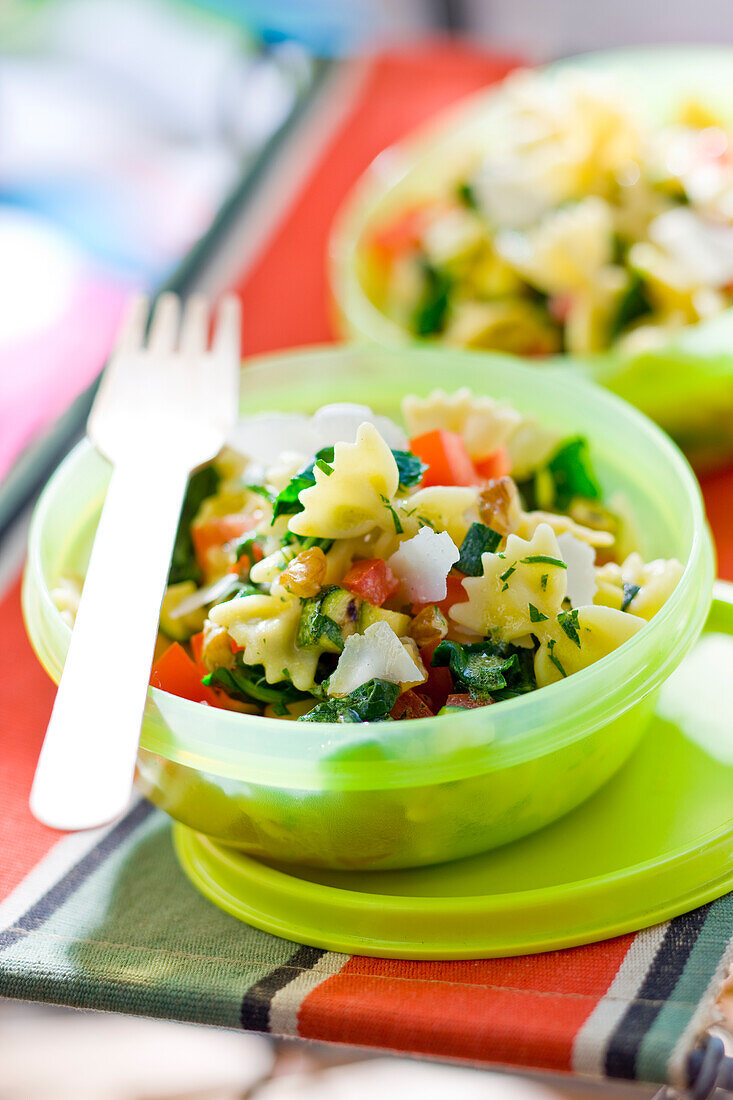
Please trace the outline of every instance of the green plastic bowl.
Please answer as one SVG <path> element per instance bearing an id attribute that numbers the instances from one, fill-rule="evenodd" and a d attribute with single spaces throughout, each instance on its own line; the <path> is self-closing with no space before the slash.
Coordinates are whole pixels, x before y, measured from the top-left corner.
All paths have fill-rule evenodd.
<path id="1" fill-rule="evenodd" d="M 712 547 L 696 480 L 676 447 L 644 417 L 600 388 L 551 372 L 537 372 L 503 356 L 416 348 L 397 352 L 352 345 L 311 350 L 256 360 L 243 375 L 243 411 L 312 410 L 328 400 L 367 403 L 396 418 L 404 392 L 424 394 L 443 383 L 501 397 L 563 431 L 590 437 L 593 457 L 606 496 L 622 491 L 643 537 L 640 548 L 647 557 L 676 556 L 686 564 L 682 580 L 659 614 L 638 634 L 601 662 L 559 683 L 526 696 L 456 716 L 361 726 L 299 724 L 208 708 L 154 689 L 149 690 L 141 741 L 138 783 L 148 797 L 179 821 L 216 840 L 262 857 L 329 868 L 388 868 L 424 865 L 477 853 L 536 830 L 582 802 L 619 768 L 642 736 L 658 690 L 698 637 L 710 604 L 714 565 Z M 49 594 L 60 573 L 84 571 L 109 475 L 109 465 L 85 442 L 67 457 L 46 487 L 33 517 L 23 591 L 27 629 L 39 658 L 53 679 L 58 681 L 71 635 Z M 109 631 L 110 707 L 114 706 L 114 642 L 116 617 L 126 612 L 115 601 L 111 577 Z M 105 735 L 104 714 L 100 714 L 100 739 Z"/>
<path id="2" fill-rule="evenodd" d="M 383 151 L 357 183 L 336 218 L 329 243 L 330 280 L 336 328 L 342 335 L 394 347 L 417 342 L 413 334 L 387 317 L 376 305 L 363 243 L 372 229 L 411 204 L 442 195 L 462 174 L 475 166 L 482 150 L 490 148 L 502 99 L 501 85 L 494 85 L 451 108 L 398 144 Z M 614 351 L 587 357 L 562 357 L 565 365 L 613 390 L 651 417 L 677 441 L 698 469 L 711 468 L 733 458 L 733 308 L 708 321 L 684 329 L 663 348 L 641 354 L 624 354 Z M 640 115 L 655 124 L 669 121 L 682 98 L 697 97 L 733 127 L 733 48 L 699 47 L 659 47 L 588 54 L 560 62 L 547 69 L 550 74 L 572 66 L 615 80 L 626 95 L 639 104 Z M 541 369 L 557 359 L 524 360 Z"/>

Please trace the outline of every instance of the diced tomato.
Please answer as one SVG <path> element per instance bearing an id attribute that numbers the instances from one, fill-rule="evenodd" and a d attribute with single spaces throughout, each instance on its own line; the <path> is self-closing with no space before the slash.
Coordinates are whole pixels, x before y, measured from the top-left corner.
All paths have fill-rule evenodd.
<path id="1" fill-rule="evenodd" d="M 474 465 L 476 472 L 482 480 L 496 480 L 509 474 L 511 466 L 508 453 L 504 447 L 500 447 L 490 455 L 474 461 Z"/>
<path id="2" fill-rule="evenodd" d="M 571 309 L 573 300 L 572 295 L 568 292 L 564 292 L 550 298 L 548 302 L 548 310 L 551 316 L 560 323 L 565 323 Z"/>
<path id="3" fill-rule="evenodd" d="M 410 450 L 422 460 L 428 467 L 423 477 L 421 487 L 438 486 L 466 486 L 479 484 L 480 480 L 462 437 L 457 433 L 441 429 L 434 429 L 410 440 Z"/>
<path id="4" fill-rule="evenodd" d="M 472 698 L 469 694 L 449 694 L 446 700 L 445 706 L 466 709 L 474 709 L 490 705 L 495 701 L 490 698 L 481 700 Z"/>
<path id="5" fill-rule="evenodd" d="M 425 698 L 412 689 L 410 689 L 399 696 L 390 714 L 393 719 L 407 719 L 429 717 L 433 716 L 433 711 Z"/>
<path id="6" fill-rule="evenodd" d="M 242 555 L 230 566 L 228 571 L 231 573 L 239 573 L 243 565 L 248 572 L 253 563 L 261 561 L 264 556 L 264 552 L 258 543 L 253 542 L 248 549 L 249 552 Z"/>
<path id="7" fill-rule="evenodd" d="M 399 587 L 400 582 L 384 560 L 375 558 L 355 562 L 343 578 L 342 584 L 345 588 L 376 606 L 381 606 L 385 600 L 395 593 Z"/>
<path id="8" fill-rule="evenodd" d="M 162 690 L 186 699 L 219 707 L 217 695 L 212 689 L 202 684 L 200 670 L 179 643 L 173 643 L 162 655 L 153 667 L 149 684 Z"/>
<path id="9" fill-rule="evenodd" d="M 467 601 L 468 596 L 462 582 L 464 578 L 460 576 L 449 575 L 446 579 L 447 592 L 446 597 L 435 605 L 447 616 L 450 610 L 455 604 Z M 411 606 L 413 615 L 418 614 L 424 607 L 433 605 L 432 603 L 422 604 L 415 603 Z"/>
<path id="10" fill-rule="evenodd" d="M 253 516 L 234 514 L 217 517 L 213 517 L 191 526 L 191 534 L 196 558 L 199 565 L 202 569 L 206 569 L 207 563 L 207 555 L 211 549 L 222 547 L 227 543 L 242 536 L 255 525 L 257 519 Z"/>
<path id="11" fill-rule="evenodd" d="M 395 219 L 376 229 L 371 236 L 370 241 L 371 248 L 382 262 L 389 264 L 400 256 L 417 249 L 420 245 L 424 231 L 433 212 L 432 207 L 422 205 L 407 209 Z"/>
<path id="12" fill-rule="evenodd" d="M 449 694 L 453 692 L 453 683 L 451 673 L 447 667 L 432 667 L 431 663 L 434 650 L 438 644 L 437 642 L 429 646 L 424 647 L 420 652 L 422 661 L 429 677 L 426 682 L 420 685 L 420 692 L 429 698 L 434 714 L 443 707 Z"/>

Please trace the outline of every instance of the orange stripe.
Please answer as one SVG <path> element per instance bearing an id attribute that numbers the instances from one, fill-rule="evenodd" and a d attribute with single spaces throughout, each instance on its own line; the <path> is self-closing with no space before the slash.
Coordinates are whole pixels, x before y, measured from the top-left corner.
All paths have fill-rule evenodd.
<path id="1" fill-rule="evenodd" d="M 0 826 L 0 901 L 8 896 L 58 839 L 60 834 L 46 828 L 33 819 L 28 808 L 28 796 L 37 758 L 50 714 L 55 688 L 45 674 L 32 651 L 26 636 L 20 608 L 20 585 L 17 581 L 8 591 L 0 604 L 0 620 L 2 624 L 3 658 L 0 668 L 0 804 L 2 811 Z"/>
<path id="2" fill-rule="evenodd" d="M 304 1000 L 299 1013 L 299 1034 L 306 1038 L 379 1047 L 422 1054 L 556 1070 L 570 1070 L 573 1039 L 609 987 L 635 936 L 628 934 L 605 943 L 534 956 L 466 962 L 426 963 L 404 962 L 353 957 L 339 974 L 319 986 Z"/>

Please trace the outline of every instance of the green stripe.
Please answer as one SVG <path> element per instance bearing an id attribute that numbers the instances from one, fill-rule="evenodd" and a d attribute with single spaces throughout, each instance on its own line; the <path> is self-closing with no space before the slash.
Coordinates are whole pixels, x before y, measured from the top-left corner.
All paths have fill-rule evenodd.
<path id="1" fill-rule="evenodd" d="M 289 961 L 295 950 L 293 944 L 248 927 L 214 907 L 190 885 L 177 864 L 171 843 L 169 819 L 157 812 L 131 838 L 111 855 L 38 929 L 7 949 L 0 958 L 0 993 L 10 997 L 240 1028 L 242 997 L 246 990 Z"/>
<path id="2" fill-rule="evenodd" d="M 674 1051 L 714 978 L 733 936 L 733 894 L 729 894 L 711 904 L 707 919 L 671 996 L 660 1011 L 641 1045 L 636 1068 L 636 1079 L 653 1082 L 668 1081 L 670 1077 L 670 1060 Z M 694 1047 L 696 1037 L 692 1036 L 690 1050 Z"/>

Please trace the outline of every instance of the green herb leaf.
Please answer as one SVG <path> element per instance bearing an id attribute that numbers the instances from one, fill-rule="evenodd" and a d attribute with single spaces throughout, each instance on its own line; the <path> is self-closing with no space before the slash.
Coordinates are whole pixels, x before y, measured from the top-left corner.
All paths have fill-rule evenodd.
<path id="1" fill-rule="evenodd" d="M 540 580 L 542 591 L 546 591 L 548 580 L 549 575 L 546 573 L 541 576 Z"/>
<path id="2" fill-rule="evenodd" d="M 555 566 L 563 569 L 567 569 L 567 565 L 563 560 L 548 555 L 541 554 L 537 555 L 531 555 L 520 559 L 521 563 L 526 564 L 545 564 Z"/>
<path id="3" fill-rule="evenodd" d="M 380 679 L 372 679 L 346 696 L 329 698 L 320 703 L 312 710 L 297 720 L 315 722 L 360 722 L 385 720 L 394 706 L 400 693 L 399 685 Z"/>
<path id="4" fill-rule="evenodd" d="M 429 336 L 439 332 L 444 328 L 448 310 L 449 296 L 453 280 L 446 272 L 424 261 L 425 284 L 422 295 L 412 319 L 412 328 L 417 336 Z"/>
<path id="5" fill-rule="evenodd" d="M 580 649 L 581 643 L 578 628 L 578 609 L 573 610 L 560 613 L 558 616 L 558 621 L 566 634 Z"/>
<path id="6" fill-rule="evenodd" d="M 404 490 L 420 483 L 428 467 L 420 458 L 409 451 L 397 450 L 391 450 L 397 466 L 399 475 L 399 488 Z"/>
<path id="7" fill-rule="evenodd" d="M 498 576 L 501 581 L 507 582 L 510 577 L 516 572 L 516 564 L 512 564 L 501 574 Z M 508 583 L 507 585 L 504 587 L 508 587 Z"/>
<path id="8" fill-rule="evenodd" d="M 501 540 L 501 535 L 490 527 L 480 522 L 473 522 L 460 546 L 460 557 L 455 567 L 465 575 L 475 577 L 482 575 L 483 571 L 482 558 L 483 553 L 494 553 Z"/>
<path id="9" fill-rule="evenodd" d="M 646 292 L 644 281 L 637 272 L 632 272 L 628 286 L 620 298 L 615 314 L 612 318 L 609 327 L 609 340 L 614 341 L 630 325 L 641 317 L 653 311 L 653 306 Z"/>
<path id="10" fill-rule="evenodd" d="M 625 612 L 640 590 L 640 586 L 629 582 L 623 584 L 623 597 L 621 610 Z"/>
<path id="11" fill-rule="evenodd" d="M 551 662 L 558 670 L 565 679 L 567 674 L 558 658 L 554 654 L 554 650 L 556 643 L 556 639 L 551 639 L 548 643 L 548 648 L 549 658 Z"/>
<path id="12" fill-rule="evenodd" d="M 264 703 L 277 703 L 306 698 L 308 694 L 299 691 L 288 680 L 275 684 L 269 684 L 265 678 L 264 669 L 262 665 L 250 666 L 244 664 L 241 653 L 237 653 L 234 669 L 219 668 L 203 677 L 202 684 L 219 687 L 232 697 L 247 701 L 255 700 Z"/>
<path id="13" fill-rule="evenodd" d="M 548 616 L 543 613 L 534 605 L 530 601 L 529 605 L 530 619 L 531 622 L 536 623 L 544 621 L 548 621 Z"/>
<path id="14" fill-rule="evenodd" d="M 465 645 L 452 641 L 444 640 L 435 648 L 431 664 L 435 667 L 448 667 L 459 692 L 468 692 L 472 697 L 483 698 L 490 696 L 497 701 L 533 690 L 536 686 L 533 668 L 533 650 L 487 641 Z"/>
<path id="15" fill-rule="evenodd" d="M 601 499 L 601 490 L 594 473 L 590 459 L 587 441 L 580 436 L 563 443 L 548 461 L 547 468 L 554 482 L 554 496 L 553 507 L 562 512 L 568 508 L 575 497 L 582 497 L 588 499 Z"/>
<path id="16" fill-rule="evenodd" d="M 333 472 L 333 466 L 329 464 L 329 463 L 322 459 L 318 459 L 315 463 L 315 467 L 316 467 L 327 476 L 331 476 Z"/>
<path id="17" fill-rule="evenodd" d="M 289 483 L 278 495 L 275 499 L 273 509 L 273 523 L 280 515 L 298 513 L 304 509 L 299 499 L 299 494 L 304 490 L 315 484 L 314 468 L 320 461 L 330 465 L 334 459 L 334 447 L 326 447 L 317 452 L 313 460 L 296 473 Z"/>
<path id="18" fill-rule="evenodd" d="M 256 543 L 254 538 L 250 537 L 240 542 L 237 546 L 235 551 L 236 561 L 239 562 L 241 558 L 247 557 L 250 570 L 256 561 L 254 549 Z"/>
<path id="19" fill-rule="evenodd" d="M 460 182 L 456 189 L 456 196 L 461 203 L 467 207 L 474 210 L 478 210 L 478 204 L 472 187 L 469 182 Z"/>
<path id="20" fill-rule="evenodd" d="M 191 533 L 191 525 L 203 502 L 217 492 L 221 478 L 219 473 L 213 465 L 207 465 L 194 473 L 190 478 L 182 507 L 172 555 L 168 580 L 168 584 L 173 584 L 188 580 L 198 581 L 202 575 L 196 561 Z"/>
<path id="21" fill-rule="evenodd" d="M 387 496 L 380 494 L 380 498 L 391 515 L 393 521 L 395 533 L 399 534 L 403 533 L 403 528 L 397 512 Z"/>
<path id="22" fill-rule="evenodd" d="M 274 494 L 264 485 L 254 484 L 249 484 L 245 486 L 246 489 L 263 497 L 270 502 L 273 502 L 275 498 Z"/>

